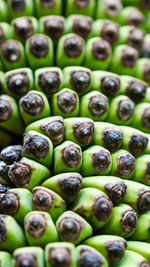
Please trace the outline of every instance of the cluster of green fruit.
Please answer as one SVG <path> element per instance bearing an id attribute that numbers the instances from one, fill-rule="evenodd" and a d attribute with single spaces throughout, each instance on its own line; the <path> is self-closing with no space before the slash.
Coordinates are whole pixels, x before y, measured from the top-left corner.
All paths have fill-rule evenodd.
<path id="1" fill-rule="evenodd" d="M 150 99 L 150 0 L 6 0 L 0 0 L 0 189 L 0 267 L 113 267 L 150 267 Z"/>

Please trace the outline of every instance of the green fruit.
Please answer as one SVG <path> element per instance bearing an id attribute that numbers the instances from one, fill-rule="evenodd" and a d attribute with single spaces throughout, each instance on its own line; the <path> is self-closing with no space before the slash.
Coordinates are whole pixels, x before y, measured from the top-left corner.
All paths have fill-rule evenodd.
<path id="1" fill-rule="evenodd" d="M 82 37 L 82 38 L 86 40 L 92 37 L 92 27 L 93 19 L 91 17 L 83 15 L 71 15 L 66 19 L 66 23 L 65 32 L 68 33 L 73 33 L 77 34 Z"/>
<path id="2" fill-rule="evenodd" d="M 33 210 L 32 196 L 31 192 L 26 189 L 20 188 L 14 188 L 7 190 L 5 193 L 1 194 L 1 204 L 0 211 L 1 213 L 9 215 L 15 218 L 18 222 L 22 224 L 25 216 L 31 211 Z"/>
<path id="3" fill-rule="evenodd" d="M 99 92 L 96 91 L 92 91 L 81 97 L 80 102 L 80 116 L 83 117 L 88 117 L 94 120 L 95 121 L 104 121 L 106 118 L 108 114 L 109 108 L 109 102 L 107 97 Z"/>
<path id="4" fill-rule="evenodd" d="M 66 202 L 57 194 L 53 191 L 49 189 L 43 188 L 45 187 L 37 186 L 39 187 L 34 187 L 32 191 L 33 194 L 32 199 L 34 207 L 35 210 L 39 211 L 43 211 L 48 212 L 51 216 L 54 222 L 56 221 L 61 214 L 65 212 L 66 208 Z"/>
<path id="5" fill-rule="evenodd" d="M 70 117 L 74 117 L 78 116 L 79 110 L 79 98 L 78 94 L 74 91 L 73 91 L 68 88 L 63 88 L 62 90 L 57 93 L 53 94 L 51 100 L 52 114 L 55 116 L 61 116 L 64 118 Z"/>
<path id="6" fill-rule="evenodd" d="M 83 151 L 82 158 L 82 164 L 81 173 L 83 176 L 98 175 L 108 175 L 111 170 L 111 164 L 112 164 L 110 152 L 104 148 L 100 146 L 92 146 Z"/>
<path id="7" fill-rule="evenodd" d="M 65 139 L 68 140 L 69 140 L 78 144 L 81 146 L 85 146 L 89 145 L 92 141 L 94 133 L 94 123 L 91 119 L 87 118 L 78 117 L 76 118 L 68 118 L 64 120 L 65 130 Z"/>
<path id="8" fill-rule="evenodd" d="M 80 267 L 89 266 L 93 266 L 98 264 L 100 266 L 104 267 L 108 267 L 108 263 L 102 254 L 100 253 L 96 250 L 89 246 L 85 245 L 80 245 L 76 248 L 79 255 L 78 264 Z"/>
<path id="9" fill-rule="evenodd" d="M 114 152 L 115 152 L 121 147 L 123 138 L 123 133 L 120 127 L 114 124 L 103 122 L 94 122 L 94 131 L 93 144 L 95 145 L 99 145 L 104 147 L 110 151 L 111 153 Z"/>
<path id="10" fill-rule="evenodd" d="M 0 250 L 5 250 L 11 252 L 18 248 L 25 246 L 26 244 L 25 236 L 23 230 L 13 217 L 6 215 L 2 215 L 1 213 L 0 217 L 1 233 L 0 246 Z"/>
<path id="11" fill-rule="evenodd" d="M 87 41 L 85 49 L 85 53 L 84 66 L 92 69 L 93 70 L 101 69 L 102 70 L 106 70 L 108 67 L 110 63 L 111 59 L 111 47 L 109 43 L 105 40 L 99 37 L 95 37 L 91 38 Z"/>
<path id="12" fill-rule="evenodd" d="M 61 69 L 56 67 L 51 67 L 49 68 L 42 68 L 35 71 L 35 84 L 36 90 L 41 91 L 47 95 L 49 97 L 58 92 L 62 87 L 63 78 Z"/>
<path id="13" fill-rule="evenodd" d="M 135 104 L 134 103 L 131 99 L 124 95 L 121 95 L 114 97 L 110 102 L 108 115 L 107 117 L 107 121 L 116 124 L 123 125 L 127 125 L 131 124 L 132 121 L 134 117 Z"/>
<path id="14" fill-rule="evenodd" d="M 46 167 L 41 164 L 27 158 L 23 157 L 19 162 L 15 162 L 14 164 L 10 165 L 8 175 L 12 182 L 18 187 L 27 188 L 25 189 L 31 190 L 36 186 L 37 186 L 40 184 L 49 177 L 51 176 L 50 170 Z"/>
<path id="15" fill-rule="evenodd" d="M 10 71 L 5 73 L 5 91 L 8 95 L 12 96 L 17 99 L 25 95 L 29 91 L 33 89 L 34 84 L 34 80 L 32 70 L 28 68 L 21 68 L 19 69 Z"/>
<path id="16" fill-rule="evenodd" d="M 91 226 L 87 221 L 77 214 L 71 211 L 67 211 L 61 215 L 58 219 L 56 223 L 56 227 L 59 235 L 60 240 L 67 242 L 70 242 L 76 245 L 88 237 L 92 235 L 93 231 Z"/>
<path id="17" fill-rule="evenodd" d="M 72 66 L 70 67 L 65 67 L 63 70 L 63 86 L 69 88 L 70 88 L 75 91 L 80 95 L 82 95 L 86 93 L 91 89 L 92 83 L 91 79 L 92 77 L 92 73 L 90 69 L 79 66 Z"/>
<path id="18" fill-rule="evenodd" d="M 144 213 L 150 210 L 150 192 L 149 187 L 140 183 L 139 183 L 132 181 L 126 180 L 124 181 L 127 187 L 126 192 L 126 194 L 124 199 L 124 203 L 125 203 L 129 205 L 139 213 Z"/>
<path id="19" fill-rule="evenodd" d="M 87 239 L 87 240 L 84 241 L 84 245 L 85 244 L 94 248 L 100 252 L 108 261 L 110 264 L 115 265 L 119 262 L 124 255 L 127 244 L 125 239 L 119 236 L 111 235 L 98 235 L 100 236 L 95 236 Z"/>
<path id="20" fill-rule="evenodd" d="M 19 248 L 14 251 L 13 256 L 13 263 L 12 267 L 25 266 L 29 266 L 44 267 L 44 253 L 42 249 L 43 248 L 37 247 L 25 247 L 23 248 Z"/>
<path id="21" fill-rule="evenodd" d="M 30 0 L 25 0 L 24 2 L 20 1 L 16 3 L 15 0 L 9 0 L 8 3 L 9 14 L 11 18 L 12 19 L 23 16 L 32 16 L 34 11 L 34 2 Z"/>
<path id="22" fill-rule="evenodd" d="M 0 30 L 1 32 L 0 45 L 2 45 L 2 43 L 11 38 L 11 29 L 10 24 L 9 24 L 6 22 L 0 22 Z M 1 0 L 0 4 L 1 8 L 0 13 L 0 19 L 1 21 L 2 16 L 1 12 L 3 8 L 2 7 L 3 3 L 2 5 L 3 2 Z"/>
<path id="23" fill-rule="evenodd" d="M 133 241 L 129 241 L 128 240 L 127 245 L 128 250 L 141 254 L 148 262 L 150 265 L 150 244 L 146 243 L 147 242 Z"/>
<path id="24" fill-rule="evenodd" d="M 50 15 L 50 14 L 53 15 L 60 15 L 62 12 L 62 6 L 63 8 L 62 3 L 63 1 L 62 0 L 58 0 L 54 1 L 49 0 L 46 2 L 40 0 L 36 0 L 35 4 L 36 12 L 37 17 L 39 18 L 43 16 Z"/>
<path id="25" fill-rule="evenodd" d="M 82 4 L 82 2 L 78 0 L 66 0 L 66 6 L 65 15 L 68 16 L 72 14 L 80 14 L 89 16 L 93 16 L 94 15 L 95 5 L 96 4 L 94 0 L 88 0 L 90 1 L 85 0 Z"/>
<path id="26" fill-rule="evenodd" d="M 25 49 L 28 62 L 29 66 L 33 69 L 36 70 L 34 69 L 45 67 L 49 67 L 53 65 L 54 55 L 52 39 L 47 36 L 42 34 L 36 34 L 27 39 L 25 46 Z"/>
<path id="27" fill-rule="evenodd" d="M 6 252 L 2 251 L 0 253 L 0 259 L 1 267 L 7 267 L 5 266 L 9 267 L 12 267 L 12 259 L 10 254 Z"/>
<path id="28" fill-rule="evenodd" d="M 121 1 L 115 1 L 103 0 L 99 0 L 97 1 L 96 18 L 98 19 L 100 18 L 114 20 L 112 21 L 117 21 L 120 16 L 120 12 L 121 12 L 123 6 L 122 5 Z"/>
<path id="29" fill-rule="evenodd" d="M 47 244 L 46 248 L 45 249 L 45 257 L 46 267 L 56 267 L 60 265 L 70 267 L 77 267 L 77 258 L 78 254 L 76 250 L 74 245 L 70 243 L 64 242 L 56 242 L 58 243 Z"/>
<path id="30" fill-rule="evenodd" d="M 133 210 L 129 205 L 123 204 L 121 204 L 117 207 L 115 207 L 113 208 L 111 217 L 107 224 L 105 225 L 101 231 L 101 233 L 106 234 L 113 234 L 121 236 L 127 238 L 131 236 L 134 232 L 137 226 L 138 219 L 138 215 L 135 210 Z"/>
<path id="31" fill-rule="evenodd" d="M 129 179 L 134 175 L 135 167 L 135 158 L 128 152 L 125 150 L 121 149 L 116 152 L 112 154 L 112 166 L 110 174 L 116 176 L 120 177 L 124 179 Z"/>
<path id="32" fill-rule="evenodd" d="M 22 156 L 25 157 L 32 159 L 50 168 L 52 161 L 53 149 L 53 145 L 50 139 L 44 135 L 39 133 L 35 131 L 29 131 L 24 134 L 23 143 Z"/>
<path id="33" fill-rule="evenodd" d="M 11 22 L 12 32 L 12 38 L 21 42 L 25 43 L 26 40 L 30 37 L 38 32 L 38 20 L 34 17 L 30 16 L 26 16 L 22 17 L 22 16 L 15 19 Z"/>
<path id="34" fill-rule="evenodd" d="M 24 221 L 24 227 L 27 241 L 30 246 L 38 246 L 45 247 L 46 244 L 50 242 L 54 242 L 58 241 L 58 236 L 57 231 L 50 215 L 46 212 L 37 211 L 33 211 L 29 213 L 28 213 L 25 218 Z"/>
<path id="35" fill-rule="evenodd" d="M 23 119 L 25 123 L 25 125 L 27 125 L 37 120 L 50 116 L 51 110 L 50 111 L 50 106 L 47 98 L 42 92 L 38 92 L 34 90 L 30 91 L 30 92 L 20 99 L 19 104 L 20 112 Z"/>
<path id="36" fill-rule="evenodd" d="M 76 213 L 83 217 L 92 225 L 93 229 L 97 230 L 103 227 L 110 219 L 113 205 L 111 201 L 106 195 L 106 194 L 99 190 L 94 188 L 83 188 L 85 189 L 81 189 L 78 195 L 73 202 L 71 206 L 71 209 Z"/>
<path id="37" fill-rule="evenodd" d="M 136 267 L 142 266 L 149 267 L 149 265 L 145 258 L 139 254 L 138 253 L 127 250 L 126 249 L 124 257 L 121 260 L 116 266 L 119 267 L 133 266 Z"/>
<path id="38" fill-rule="evenodd" d="M 110 198 L 114 205 L 118 205 L 118 204 L 122 203 L 126 193 L 126 190 L 127 186 L 126 186 L 124 181 L 121 179 L 117 177 L 111 176 L 93 176 L 91 177 L 85 177 L 82 181 L 82 188 L 86 188 L 88 187 L 92 188 L 96 188 L 107 194 L 109 198 Z"/>
<path id="39" fill-rule="evenodd" d="M 59 116 L 52 116 L 34 122 L 28 125 L 25 130 L 26 132 L 31 131 L 36 131 L 40 133 L 49 137 L 53 144 L 56 145 L 61 144 L 64 139 L 65 129 L 64 125 L 64 121 L 63 117 Z"/>
<path id="40" fill-rule="evenodd" d="M 123 75 L 127 75 L 129 74 L 133 76 L 135 76 L 136 71 L 138 63 L 138 51 L 134 48 L 125 44 L 123 44 L 115 47 L 112 58 L 110 67 L 110 71 Z M 138 78 L 140 78 L 139 76 Z"/>
<path id="41" fill-rule="evenodd" d="M 126 25 L 126 24 L 135 26 L 136 27 L 143 26 L 145 19 L 145 17 L 143 13 L 137 8 L 131 5 L 131 6 L 124 7 L 121 11 L 119 16 L 118 23 L 122 25 Z"/>
<path id="42" fill-rule="evenodd" d="M 148 83 L 149 86 L 150 84 L 150 76 L 149 74 L 150 62 L 149 58 L 139 58 L 137 61 L 135 72 L 135 76 L 140 79 L 143 80 Z"/>
<path id="43" fill-rule="evenodd" d="M 149 115 L 150 109 L 150 104 L 148 103 L 140 103 L 136 105 L 134 115 L 133 114 L 132 126 L 139 129 L 140 130 L 147 133 L 150 133 Z"/>
<path id="44" fill-rule="evenodd" d="M 56 192 L 58 194 L 64 199 L 68 202 L 72 202 L 79 192 L 82 186 L 82 176 L 78 173 L 74 173 L 69 172 L 71 173 L 62 173 L 54 176 L 48 179 L 43 183 L 42 182 L 42 186 L 52 190 Z"/>
<path id="45" fill-rule="evenodd" d="M 18 135 L 23 133 L 24 129 L 22 121 L 20 117 L 19 111 L 18 110 L 18 106 L 15 100 L 11 97 L 3 94 L 3 95 L 0 96 L 0 110 L 1 108 L 0 117 L 0 127 L 4 128 L 4 129 L 9 131 L 14 134 Z"/>
<path id="46" fill-rule="evenodd" d="M 64 17 L 54 14 L 55 15 L 51 15 L 47 14 L 50 16 L 45 16 L 41 18 L 40 17 L 39 23 L 40 33 L 48 35 L 53 41 L 55 45 L 56 43 L 57 45 L 57 41 L 63 36 L 65 29 L 66 22 Z"/>
<path id="47" fill-rule="evenodd" d="M 82 64 L 84 56 L 84 52 L 85 48 L 84 39 L 78 35 L 73 33 L 71 33 L 63 36 L 59 39 L 56 54 L 56 64 L 57 66 L 62 68 L 68 66 L 77 66 Z"/>
<path id="48" fill-rule="evenodd" d="M 148 137 L 142 132 L 135 129 L 131 127 L 123 126 L 121 126 L 121 128 L 123 132 L 123 137 L 122 148 L 128 150 L 134 157 L 138 157 L 144 153 L 145 153 L 148 145 Z"/>
<path id="49" fill-rule="evenodd" d="M 73 171 L 79 172 L 81 168 L 82 164 L 82 151 L 79 145 L 76 144 L 70 141 L 65 141 L 60 145 L 54 148 L 53 160 L 54 162 L 54 168 L 53 170 L 54 174 L 58 174 L 64 172 L 75 172 Z"/>

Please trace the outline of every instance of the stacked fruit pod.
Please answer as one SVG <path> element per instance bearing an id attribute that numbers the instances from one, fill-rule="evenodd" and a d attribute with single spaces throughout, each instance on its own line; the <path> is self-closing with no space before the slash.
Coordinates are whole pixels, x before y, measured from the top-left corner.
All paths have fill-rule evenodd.
<path id="1" fill-rule="evenodd" d="M 150 106 L 150 3 L 146 0 L 65 0 L 0 0 L 0 142 L 0 263 L 0 267 L 105 267 L 109 266 L 126 267 L 148 267 L 150 262 Z"/>

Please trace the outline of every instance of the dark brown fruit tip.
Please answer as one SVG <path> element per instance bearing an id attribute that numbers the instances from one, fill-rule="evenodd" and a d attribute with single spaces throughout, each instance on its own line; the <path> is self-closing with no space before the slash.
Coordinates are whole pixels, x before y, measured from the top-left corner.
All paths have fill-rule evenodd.
<path id="1" fill-rule="evenodd" d="M 119 25 L 116 23 L 105 20 L 102 27 L 102 31 L 101 33 L 102 37 L 110 43 L 113 44 L 118 40 L 119 36 Z"/>
<path id="2" fill-rule="evenodd" d="M 51 8 L 55 5 L 56 1 L 57 0 L 40 0 L 41 6 L 44 8 Z"/>
<path id="3" fill-rule="evenodd" d="M 80 252 L 79 263 L 79 267 L 100 267 L 102 266 L 104 262 L 104 258 L 99 254 L 92 250 L 93 249 L 82 248 Z"/>
<path id="4" fill-rule="evenodd" d="M 48 38 L 45 36 L 38 34 L 37 35 L 30 37 L 29 42 L 29 49 L 32 54 L 33 55 L 37 58 L 45 58 L 47 55 L 49 51 L 49 47 Z"/>
<path id="5" fill-rule="evenodd" d="M 126 92 L 126 93 L 129 97 L 130 98 L 136 103 L 138 103 L 142 101 L 146 94 L 146 90 L 147 86 L 145 82 L 135 79 L 134 79 L 130 81 L 127 87 Z"/>
<path id="6" fill-rule="evenodd" d="M 48 190 L 44 188 L 40 187 L 35 187 L 32 192 L 33 194 L 32 200 L 34 205 L 35 209 L 39 211 L 43 211 L 48 212 L 52 206 L 53 205 L 54 197 L 55 199 L 54 194 L 53 194 Z"/>
<path id="7" fill-rule="evenodd" d="M 67 216 L 65 217 L 63 217 L 59 222 L 59 226 L 58 224 L 59 230 L 59 231 L 61 235 L 65 240 L 69 242 L 73 242 L 77 240 L 78 236 L 79 236 L 83 226 L 83 222 L 79 221 L 76 217 L 72 216 L 71 217 Z"/>
<path id="8" fill-rule="evenodd" d="M 149 209 L 150 211 L 150 191 L 141 189 L 142 190 L 139 190 L 138 200 L 137 205 L 138 210 L 140 213 L 144 213 L 148 211 Z"/>
<path id="9" fill-rule="evenodd" d="M 113 205 L 111 201 L 107 196 L 103 195 L 102 196 L 96 197 L 96 199 L 92 207 L 92 209 L 94 213 L 94 214 L 98 221 L 105 221 L 103 222 L 107 221 L 110 216 L 112 212 Z"/>
<path id="10" fill-rule="evenodd" d="M 94 132 L 94 123 L 90 121 L 88 122 L 83 120 L 83 122 L 80 122 L 74 123 L 73 128 L 73 132 L 74 136 L 80 144 L 85 145 L 89 145 L 91 142 L 93 138 Z"/>
<path id="11" fill-rule="evenodd" d="M 99 172 L 105 172 L 109 167 L 111 163 L 111 158 L 110 153 L 104 150 L 101 149 L 97 152 L 93 153 L 92 158 L 92 164 L 95 169 Z"/>
<path id="12" fill-rule="evenodd" d="M 18 186 L 21 187 L 27 186 L 30 182 L 31 177 L 32 173 L 32 168 L 29 164 L 19 161 L 21 162 L 15 163 L 9 167 L 8 175 L 12 182 Z"/>
<path id="13" fill-rule="evenodd" d="M 135 168 L 135 159 L 131 154 L 127 153 L 125 153 L 121 154 L 118 158 L 117 164 L 118 166 L 118 170 L 117 172 L 122 175 L 126 177 L 127 177 L 132 174 Z"/>
<path id="14" fill-rule="evenodd" d="M 139 29 L 137 29 L 137 28 L 133 26 L 133 28 L 130 33 L 128 40 L 128 44 L 133 47 L 137 49 L 140 49 L 141 48 L 143 44 L 144 36 L 145 35 L 143 31 Z"/>
<path id="15" fill-rule="evenodd" d="M 150 107 L 148 107 L 144 109 L 142 116 L 142 123 L 143 127 L 148 128 L 146 129 L 150 129 Z"/>
<path id="16" fill-rule="evenodd" d="M 113 127 L 109 127 L 104 129 L 102 139 L 104 147 L 108 149 L 110 152 L 114 152 L 120 148 L 122 144 L 123 137 L 123 133 L 121 129 Z"/>
<path id="17" fill-rule="evenodd" d="M 149 265 L 147 261 L 142 261 L 139 266 L 140 267 L 149 267 Z"/>
<path id="18" fill-rule="evenodd" d="M 20 205 L 20 200 L 18 194 L 15 192 L 7 191 L 6 193 L 2 194 L 0 201 L 1 203 L 0 207 L 0 211 L 1 213 L 9 215 L 14 216 L 16 215 L 19 209 Z"/>
<path id="19" fill-rule="evenodd" d="M 97 117 L 103 116 L 107 111 L 108 109 L 109 103 L 108 99 L 104 96 L 99 94 L 97 94 L 93 96 L 89 99 L 89 102 L 88 107 L 92 115 L 92 116 Z"/>
<path id="20" fill-rule="evenodd" d="M 18 0 L 20 1 L 16 0 L 11 0 L 10 3 L 12 8 L 14 12 L 20 12 L 24 11 L 24 10 L 26 6 L 25 0 Z"/>
<path id="21" fill-rule="evenodd" d="M 11 62 L 9 63 L 13 63 L 19 61 L 19 60 L 21 56 L 21 49 L 20 45 L 15 41 L 13 40 L 10 40 L 6 41 L 6 42 L 2 44 L 1 49 L 2 54 L 5 60 Z"/>
<path id="22" fill-rule="evenodd" d="M 14 256 L 15 260 L 15 266 L 18 267 L 27 267 L 31 266 L 34 267 L 38 267 L 38 263 L 36 254 L 34 253 L 31 254 L 31 252 L 29 253 L 22 253 L 21 255 L 21 253 Z"/>
<path id="23" fill-rule="evenodd" d="M 120 0 L 105 0 L 104 3 L 104 7 L 106 12 L 108 16 L 113 17 L 117 17 L 115 16 L 119 15 L 120 12 L 122 8 L 122 5 Z"/>
<path id="24" fill-rule="evenodd" d="M 136 228 L 137 224 L 138 216 L 136 212 L 132 209 L 128 210 L 127 210 L 124 212 L 123 213 L 121 217 L 120 223 L 121 225 L 122 231 L 128 234 L 130 233 Z"/>
<path id="25" fill-rule="evenodd" d="M 110 55 L 111 53 L 111 49 L 110 44 L 106 41 L 102 39 L 98 39 L 100 40 L 94 41 L 92 48 L 92 51 L 93 57 L 97 60 L 103 61 L 107 59 Z"/>
<path id="26" fill-rule="evenodd" d="M 21 105 L 24 111 L 29 114 L 29 115 L 34 116 L 41 114 L 44 108 L 44 102 L 43 98 L 40 94 L 36 93 L 28 93 L 28 94 L 21 98 Z"/>
<path id="27" fill-rule="evenodd" d="M 58 106 L 60 109 L 60 110 L 66 114 L 72 113 L 74 111 L 77 106 L 77 99 L 76 94 L 68 90 L 66 90 L 64 91 L 59 93 L 57 97 L 57 102 Z"/>
<path id="28" fill-rule="evenodd" d="M 11 99 L 6 95 L 1 95 L 0 98 L 0 122 L 4 122 L 8 120 L 11 116 L 13 111 L 12 108 L 13 108 L 12 106 Z"/>
<path id="29" fill-rule="evenodd" d="M 91 33 L 92 27 L 92 18 L 83 16 L 75 15 L 73 18 L 73 31 L 77 34 L 83 38 L 89 37 L 87 36 Z"/>
<path id="30" fill-rule="evenodd" d="M 47 139 L 39 135 L 31 135 L 27 133 L 24 134 L 24 139 L 23 152 L 30 155 L 31 154 L 38 159 L 45 159 L 49 151 L 49 144 Z"/>
<path id="31" fill-rule="evenodd" d="M 54 40 L 56 41 L 57 40 L 63 35 L 64 29 L 64 18 L 60 16 L 51 16 L 53 17 L 49 16 L 49 17 L 47 16 L 44 20 L 44 29 L 46 34 Z"/>
<path id="32" fill-rule="evenodd" d="M 28 91 L 29 87 L 29 79 L 28 75 L 26 71 L 21 71 L 19 72 L 18 72 L 10 74 L 6 77 L 6 81 L 8 89 L 13 93 L 21 96 L 22 95 L 23 95 Z"/>
<path id="33" fill-rule="evenodd" d="M 69 37 L 65 38 L 64 43 L 64 50 L 67 56 L 71 58 L 76 58 L 80 56 L 83 51 L 84 45 L 84 40 L 79 36 L 75 34 L 73 34 Z"/>
<path id="34" fill-rule="evenodd" d="M 88 6 L 90 1 L 91 0 L 75 0 L 76 5 L 80 8 L 84 8 Z"/>
<path id="35" fill-rule="evenodd" d="M 38 83 L 39 87 L 43 90 L 42 91 L 48 94 L 53 94 L 57 92 L 60 86 L 60 76 L 58 72 L 56 71 L 46 71 L 44 72 L 43 72 L 39 75 L 38 79 Z"/>
<path id="36" fill-rule="evenodd" d="M 148 60 L 144 67 L 143 75 L 146 82 L 150 82 L 150 60 Z"/>
<path id="37" fill-rule="evenodd" d="M 70 267 L 72 263 L 72 259 L 71 252 L 68 247 L 63 246 L 65 247 L 51 247 L 49 250 L 48 258 L 49 262 L 52 267 Z"/>
<path id="38" fill-rule="evenodd" d="M 58 180 L 58 184 L 63 194 L 68 198 L 68 197 L 70 198 L 74 198 L 79 192 L 82 186 L 82 179 L 81 175 L 76 173 L 77 174 L 70 174 L 69 176 L 65 177 L 65 176 L 61 178 Z"/>
<path id="39" fill-rule="evenodd" d="M 108 256 L 110 263 L 114 265 L 118 263 L 124 255 L 125 251 L 127 245 L 125 241 L 117 240 L 115 241 L 109 241 L 105 243 L 107 249 L 108 255 Z"/>
<path id="40" fill-rule="evenodd" d="M 128 24 L 131 25 L 135 25 L 133 26 L 138 27 L 143 23 L 144 23 L 145 18 L 144 17 L 143 13 L 141 12 L 136 8 L 133 9 L 132 7 L 132 10 L 129 15 L 127 21 Z"/>
<path id="41" fill-rule="evenodd" d="M 130 46 L 126 46 L 123 50 L 122 52 L 121 59 L 123 66 L 129 68 L 133 68 L 136 64 L 138 57 L 138 51 L 134 48 Z"/>
<path id="42" fill-rule="evenodd" d="M 120 79 L 116 77 L 112 76 L 104 76 L 101 81 L 101 89 L 104 94 L 111 98 L 113 98 L 119 90 L 120 88 Z"/>
<path id="43" fill-rule="evenodd" d="M 70 82 L 73 87 L 74 90 L 79 93 L 84 93 L 85 90 L 88 89 L 89 86 L 91 81 L 91 76 L 90 72 L 81 70 L 79 69 L 80 70 L 72 71 L 71 74 Z"/>
<path id="44" fill-rule="evenodd" d="M 116 183 L 110 183 L 105 185 L 105 189 L 108 194 L 109 198 L 110 198 L 114 205 L 118 205 L 122 203 L 125 196 L 127 187 L 124 182 L 118 182 Z"/>
<path id="45" fill-rule="evenodd" d="M 5 220 L 6 215 L 0 215 L 0 243 L 4 242 L 6 240 L 7 236 L 6 237 L 7 233 L 7 230 Z"/>
<path id="46" fill-rule="evenodd" d="M 29 18 L 18 18 L 20 19 L 16 19 L 14 22 L 14 30 L 15 34 L 21 38 L 21 39 L 25 41 L 26 40 L 33 35 L 34 31 L 33 25 L 32 22 L 33 21 Z"/>
<path id="47" fill-rule="evenodd" d="M 37 238 L 41 237 L 44 233 L 46 229 L 47 223 L 46 219 L 45 214 L 37 212 L 33 212 L 33 213 L 28 214 L 25 220 L 25 223 L 26 229 L 29 234 L 35 238 Z"/>
<path id="48" fill-rule="evenodd" d="M 128 121 L 132 117 L 134 113 L 135 105 L 133 101 L 129 99 L 123 99 L 125 100 L 121 100 L 118 102 L 117 111 L 118 118 L 122 121 Z"/>
<path id="49" fill-rule="evenodd" d="M 64 122 L 63 118 L 60 117 L 60 118 L 56 120 L 55 118 L 53 121 L 52 121 L 48 123 L 42 124 L 40 127 L 40 131 L 41 129 L 44 133 L 45 134 L 53 141 L 51 142 L 62 142 L 64 138 L 64 133 L 65 131 L 64 126 Z"/>
<path id="50" fill-rule="evenodd" d="M 145 150 L 147 146 L 148 142 L 148 138 L 147 138 L 145 134 L 145 136 L 141 134 L 139 134 L 135 132 L 136 133 L 133 133 L 130 139 L 129 144 L 129 150 L 133 155 L 133 156 L 137 157 L 144 153 Z"/>
<path id="51" fill-rule="evenodd" d="M 62 154 L 62 159 L 65 164 L 69 167 L 72 168 L 76 168 L 79 164 L 81 160 L 81 152 L 80 148 L 72 144 L 69 145 L 64 148 L 63 147 Z"/>

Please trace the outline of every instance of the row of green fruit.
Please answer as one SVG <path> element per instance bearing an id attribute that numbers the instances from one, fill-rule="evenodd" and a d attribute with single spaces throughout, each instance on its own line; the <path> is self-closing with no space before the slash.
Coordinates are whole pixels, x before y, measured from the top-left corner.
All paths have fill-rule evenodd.
<path id="1" fill-rule="evenodd" d="M 0 3 L 1 8 L 0 12 L 0 16 L 1 20 L 7 21 L 14 18 L 24 16 L 30 16 L 35 15 L 39 17 L 47 15 L 59 15 L 64 14 L 67 16 L 73 14 L 79 14 L 96 17 L 97 19 L 102 18 L 108 18 L 116 21 L 120 23 L 124 23 L 126 24 L 130 23 L 130 18 L 137 26 L 145 22 L 144 16 L 142 12 L 149 11 L 150 9 L 150 5 L 148 1 L 144 0 L 112 0 L 114 1 L 106 0 L 87 0 L 83 1 L 79 0 L 54 0 L 56 1 L 47 0 L 46 2 L 42 0 L 38 0 L 32 1 L 28 0 L 20 1 L 10 0 L 6 2 L 5 0 L 1 0 Z M 137 7 L 143 11 L 140 12 L 136 7 Z M 127 6 L 126 9 L 123 5 Z M 9 13 L 6 11 L 9 10 Z"/>

